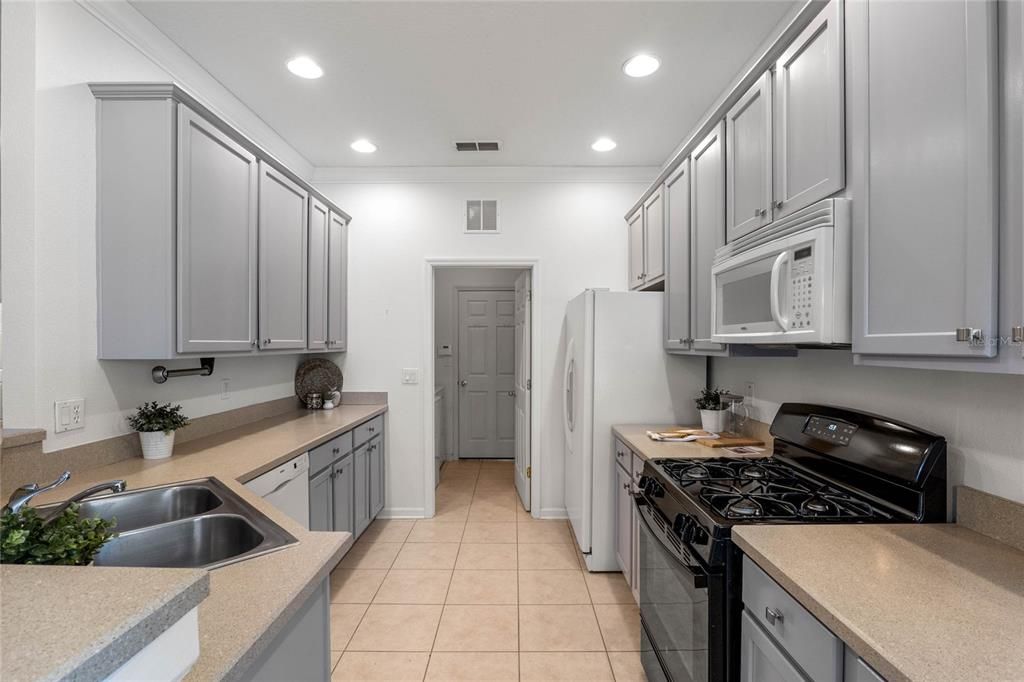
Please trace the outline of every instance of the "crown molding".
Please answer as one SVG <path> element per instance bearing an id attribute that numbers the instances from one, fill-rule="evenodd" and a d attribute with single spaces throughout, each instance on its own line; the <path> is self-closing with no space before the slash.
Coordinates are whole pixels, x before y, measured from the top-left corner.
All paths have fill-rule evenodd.
<path id="1" fill-rule="evenodd" d="M 640 166 L 436 166 L 382 167 L 363 166 L 359 167 L 318 167 L 313 170 L 312 182 L 317 185 L 338 184 L 462 183 L 610 183 L 614 184 L 633 183 L 647 185 L 657 174 L 660 168 Z"/>
<path id="2" fill-rule="evenodd" d="M 125 0 L 76 0 L 77 4 L 130 45 L 167 72 L 175 83 L 201 98 L 203 106 L 225 122 L 265 148 L 302 178 L 311 178 L 314 170 L 313 164 L 294 148 L 270 126 L 167 36 Z M 163 98 L 170 94 L 154 92 L 152 97 Z M 112 91 L 108 96 L 116 96 Z"/>

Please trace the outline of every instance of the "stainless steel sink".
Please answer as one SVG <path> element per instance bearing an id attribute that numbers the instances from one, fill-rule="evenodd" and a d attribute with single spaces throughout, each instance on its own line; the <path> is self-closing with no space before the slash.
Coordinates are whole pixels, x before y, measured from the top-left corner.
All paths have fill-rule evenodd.
<path id="1" fill-rule="evenodd" d="M 297 542 L 297 539 L 213 477 L 92 498 L 81 504 L 79 513 L 84 516 L 116 519 L 115 531 L 120 534 L 108 542 L 95 557 L 96 566 L 200 568 L 212 569 L 275 551 Z"/>

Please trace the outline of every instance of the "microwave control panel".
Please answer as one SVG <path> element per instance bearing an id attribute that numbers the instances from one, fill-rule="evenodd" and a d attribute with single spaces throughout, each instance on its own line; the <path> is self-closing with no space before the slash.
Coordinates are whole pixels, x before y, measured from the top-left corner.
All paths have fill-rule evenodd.
<path id="1" fill-rule="evenodd" d="M 793 252 L 792 263 L 790 270 L 790 289 L 791 311 L 789 325 L 792 330 L 810 328 L 812 324 L 813 294 L 815 285 L 814 278 L 814 262 L 812 246 L 808 245 L 797 249 Z"/>

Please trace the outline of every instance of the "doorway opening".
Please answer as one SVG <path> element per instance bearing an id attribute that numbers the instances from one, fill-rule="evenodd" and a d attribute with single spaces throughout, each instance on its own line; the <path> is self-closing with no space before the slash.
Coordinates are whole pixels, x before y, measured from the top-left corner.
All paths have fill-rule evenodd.
<path id="1" fill-rule="evenodd" d="M 425 512 L 439 516 L 465 508 L 466 478 L 484 478 L 486 493 L 493 497 L 494 522 L 502 514 L 530 514 L 537 475 L 532 459 L 538 434 L 533 383 L 536 329 L 533 310 L 538 271 L 535 262 L 500 262 L 428 261 L 431 329 L 428 362 L 433 379 L 426 425 L 431 434 L 428 449 L 432 454 Z"/>

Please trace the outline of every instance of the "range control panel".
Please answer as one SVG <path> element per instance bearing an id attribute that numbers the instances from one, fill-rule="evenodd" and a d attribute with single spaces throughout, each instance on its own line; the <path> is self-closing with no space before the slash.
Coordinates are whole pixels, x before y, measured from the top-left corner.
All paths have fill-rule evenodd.
<path id="1" fill-rule="evenodd" d="M 814 261 L 811 245 L 796 249 L 793 253 L 793 261 L 790 270 L 790 284 L 791 310 L 789 328 L 793 330 L 811 328 L 812 324 L 813 295 L 815 284 L 813 275 L 814 271 Z"/>
<path id="2" fill-rule="evenodd" d="M 839 444 L 845 446 L 849 445 L 853 434 L 859 429 L 856 425 L 832 418 L 815 415 L 810 415 L 803 429 L 803 433 L 822 440 Z"/>

